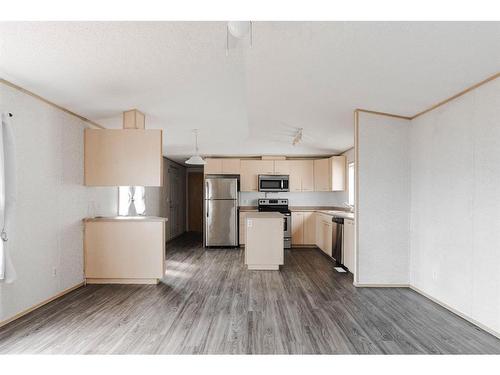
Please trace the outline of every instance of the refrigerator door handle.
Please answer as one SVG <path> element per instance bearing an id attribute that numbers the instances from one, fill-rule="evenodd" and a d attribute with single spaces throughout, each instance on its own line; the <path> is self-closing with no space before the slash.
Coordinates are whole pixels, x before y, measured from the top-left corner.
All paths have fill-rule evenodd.
<path id="1" fill-rule="evenodd" d="M 205 202 L 206 202 L 206 216 L 209 217 L 209 211 L 210 203 L 207 199 Z"/>

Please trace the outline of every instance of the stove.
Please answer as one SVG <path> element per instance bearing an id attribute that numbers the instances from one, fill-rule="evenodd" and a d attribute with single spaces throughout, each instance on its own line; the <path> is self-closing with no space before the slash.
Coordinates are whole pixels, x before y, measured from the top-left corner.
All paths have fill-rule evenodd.
<path id="1" fill-rule="evenodd" d="M 258 199 L 258 212 L 278 212 L 284 214 L 284 249 L 291 249 L 291 226 L 292 228 L 291 219 L 291 212 L 288 207 L 288 199 L 264 199 Z"/>

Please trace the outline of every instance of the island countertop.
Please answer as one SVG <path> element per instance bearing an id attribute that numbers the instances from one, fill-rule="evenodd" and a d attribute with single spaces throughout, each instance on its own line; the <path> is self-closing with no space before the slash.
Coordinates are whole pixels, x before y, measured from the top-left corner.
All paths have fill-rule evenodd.
<path id="1" fill-rule="evenodd" d="M 85 218 L 82 220 L 85 222 L 116 222 L 129 221 L 150 222 L 167 222 L 168 218 L 153 216 L 111 216 L 107 217 L 95 216 L 97 217 Z"/>

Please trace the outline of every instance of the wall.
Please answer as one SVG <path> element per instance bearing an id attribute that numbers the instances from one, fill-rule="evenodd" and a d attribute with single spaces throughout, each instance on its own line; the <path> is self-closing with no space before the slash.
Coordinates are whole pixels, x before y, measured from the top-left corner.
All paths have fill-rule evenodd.
<path id="1" fill-rule="evenodd" d="M 357 284 L 409 284 L 409 240 L 408 236 L 410 204 L 410 164 L 408 152 L 409 142 L 409 121 L 390 117 L 359 113 L 357 141 L 358 145 L 358 190 L 356 206 L 357 216 L 356 222 L 358 235 L 357 248 L 357 271 L 355 272 Z"/>
<path id="2" fill-rule="evenodd" d="M 12 112 L 14 116 L 11 120 L 15 136 L 17 164 L 17 206 L 12 228 L 9 234 L 9 244 L 13 262 L 18 275 L 17 280 L 11 284 L 0 283 L 0 321 L 5 320 L 83 281 L 83 233 L 82 218 L 91 215 L 115 215 L 117 211 L 117 188 L 88 188 L 83 185 L 83 130 L 86 126 L 85 122 L 37 99 L 0 83 L 0 110 Z"/>
<path id="3" fill-rule="evenodd" d="M 500 202 L 498 190 L 500 184 L 500 79 L 497 79 L 441 107 L 413 120 L 411 124 L 411 236 L 411 284 L 423 292 L 498 333 L 500 332 Z"/>

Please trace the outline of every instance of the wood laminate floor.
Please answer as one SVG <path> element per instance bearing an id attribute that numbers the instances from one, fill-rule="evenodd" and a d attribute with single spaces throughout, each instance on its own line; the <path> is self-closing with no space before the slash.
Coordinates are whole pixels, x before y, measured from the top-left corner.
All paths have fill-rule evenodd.
<path id="1" fill-rule="evenodd" d="M 19 319 L 0 329 L 0 353 L 180 353 L 315 354 L 365 353 L 369 354 L 436 353 L 500 353 L 500 340 L 413 291 L 405 288 L 355 288 L 352 284 L 352 275 L 334 272 L 332 263 L 316 249 L 294 249 L 286 253 L 285 264 L 281 271 L 247 271 L 243 263 L 243 249 L 202 249 L 199 238 L 191 235 L 185 235 L 167 246 L 167 275 L 159 286 L 108 285 L 83 287 Z"/>

